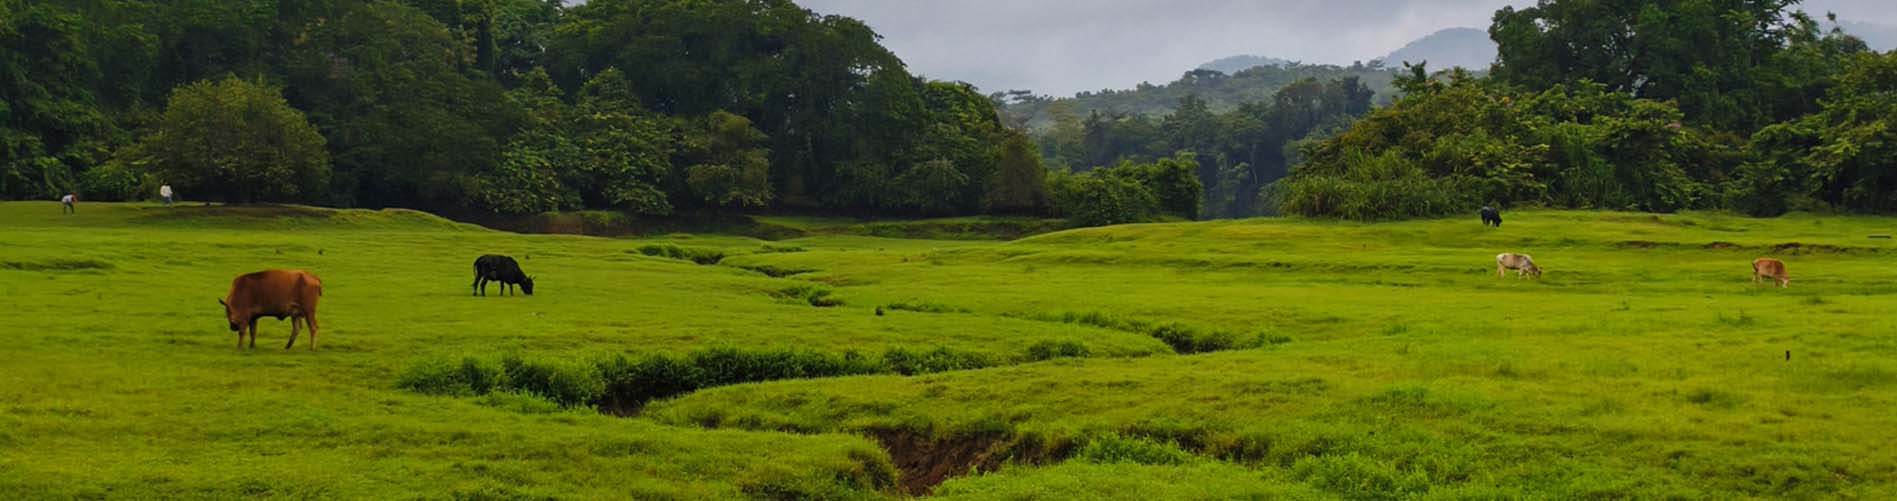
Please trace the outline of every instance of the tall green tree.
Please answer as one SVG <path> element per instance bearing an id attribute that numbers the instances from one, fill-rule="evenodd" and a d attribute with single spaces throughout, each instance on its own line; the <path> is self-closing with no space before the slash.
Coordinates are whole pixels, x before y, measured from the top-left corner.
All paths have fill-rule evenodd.
<path id="1" fill-rule="evenodd" d="M 1024 133 L 1010 131 L 1000 146 L 997 170 L 985 199 L 984 206 L 988 212 L 1023 214 L 1039 214 L 1048 207 L 1049 197 L 1046 184 L 1047 171 L 1036 148 Z"/>
<path id="2" fill-rule="evenodd" d="M 52 3 L 0 0 L 0 196 L 15 198 L 51 197 L 75 187 L 77 170 L 105 160 L 119 130 L 102 105 L 97 85 L 105 80 L 87 33 L 89 27 L 80 13 Z"/>
<path id="3" fill-rule="evenodd" d="M 1494 75 L 1503 81 L 1533 89 L 1589 81 L 1605 85 L 1608 90 L 1653 100 L 1675 100 L 1690 122 L 1724 128 L 1750 129 L 1798 115 L 1802 104 L 1777 98 L 1788 92 L 1796 94 L 1805 82 L 1787 82 L 1776 77 L 1797 72 L 1778 56 L 1801 37 L 1809 39 L 1817 29 L 1815 21 L 1792 8 L 1801 0 L 1540 0 L 1537 5 L 1520 9 L 1505 7 L 1496 13 L 1489 32 L 1500 48 Z M 1846 45 L 1832 44 L 1819 50 L 1851 51 Z"/>
<path id="4" fill-rule="evenodd" d="M 287 95 L 292 103 L 306 110 L 328 140 L 337 173 L 336 194 L 349 196 L 334 202 L 367 206 L 402 206 L 453 209 L 465 207 L 469 179 L 499 163 L 506 138 L 515 132 L 519 112 L 495 81 L 463 69 L 469 51 L 445 26 L 412 7 L 388 1 L 374 0 L 342 4 L 330 17 L 314 24 L 291 50 Z"/>
<path id="5" fill-rule="evenodd" d="M 229 76 L 219 82 L 200 82 L 175 89 L 158 124 L 132 151 L 131 164 L 145 167 L 157 178 L 201 199 L 238 203 L 306 201 L 321 198 L 328 190 L 329 168 L 324 139 L 300 112 L 290 107 L 275 88 Z"/>
<path id="6" fill-rule="evenodd" d="M 704 204 L 718 208 L 757 208 L 766 206 L 773 200 L 766 135 L 755 129 L 747 118 L 718 110 L 687 128 L 687 144 L 682 147 L 688 156 L 687 179 L 688 189 Z"/>

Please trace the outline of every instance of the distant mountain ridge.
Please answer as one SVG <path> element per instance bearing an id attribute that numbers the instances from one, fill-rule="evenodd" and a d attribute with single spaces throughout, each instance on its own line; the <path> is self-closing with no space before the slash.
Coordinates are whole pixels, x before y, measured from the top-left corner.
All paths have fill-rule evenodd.
<path id="1" fill-rule="evenodd" d="M 1255 55 L 1239 55 L 1219 59 L 1199 65 L 1197 69 L 1218 71 L 1229 75 L 1258 66 L 1285 66 L 1294 63 L 1289 60 L 1271 57 Z"/>
<path id="2" fill-rule="evenodd" d="M 1394 72 L 1384 68 L 1359 65 L 1348 66 L 1288 64 L 1257 66 L 1227 74 L 1215 70 L 1201 69 L 1190 71 L 1174 82 L 1160 85 L 1141 83 L 1133 89 L 1080 92 L 1071 97 L 1056 98 L 1049 96 L 1020 96 L 1005 105 L 1003 111 L 1028 128 L 1038 130 L 1051 126 L 1057 113 L 1065 113 L 1084 118 L 1091 113 L 1161 116 L 1174 110 L 1182 98 L 1192 94 L 1204 100 L 1213 112 L 1225 112 L 1237 108 L 1243 103 L 1269 100 L 1282 87 L 1306 78 L 1324 81 L 1355 77 L 1376 94 L 1376 102 L 1387 103 L 1396 93 L 1392 83 Z"/>
<path id="3" fill-rule="evenodd" d="M 1413 64 L 1427 62 L 1430 70 L 1443 70 L 1456 67 L 1480 71 L 1487 70 L 1498 56 L 1498 46 L 1489 37 L 1485 30 L 1473 28 L 1451 28 L 1441 30 L 1413 41 L 1382 58 L 1386 66 L 1400 68 L 1406 62 Z"/>

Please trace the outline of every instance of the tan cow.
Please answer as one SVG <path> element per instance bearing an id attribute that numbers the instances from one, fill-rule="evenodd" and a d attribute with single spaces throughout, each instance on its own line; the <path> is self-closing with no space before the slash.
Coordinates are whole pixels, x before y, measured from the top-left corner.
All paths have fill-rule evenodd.
<path id="1" fill-rule="evenodd" d="M 280 320 L 288 316 L 292 323 L 292 334 L 285 348 L 291 348 L 297 336 L 299 319 L 308 326 L 310 334 L 310 350 L 316 350 L 318 326 L 316 316 L 318 298 L 322 295 L 322 283 L 315 275 L 301 270 L 267 270 L 238 276 L 234 281 L 227 297 L 218 301 L 224 306 L 231 331 L 238 332 L 238 347 L 243 349 L 245 334 L 249 333 L 249 346 L 255 348 L 257 319 L 268 316 Z"/>
<path id="2" fill-rule="evenodd" d="M 1528 254 L 1504 253 L 1497 255 L 1496 260 L 1499 279 L 1506 276 L 1506 270 L 1517 270 L 1518 278 L 1531 277 L 1537 279 L 1541 277 L 1542 271 L 1532 260 Z"/>
<path id="3" fill-rule="evenodd" d="M 1764 278 L 1772 278 L 1780 288 L 1787 288 L 1790 280 L 1785 264 L 1778 259 L 1766 258 L 1758 258 L 1753 261 L 1754 282 L 1758 283 Z"/>

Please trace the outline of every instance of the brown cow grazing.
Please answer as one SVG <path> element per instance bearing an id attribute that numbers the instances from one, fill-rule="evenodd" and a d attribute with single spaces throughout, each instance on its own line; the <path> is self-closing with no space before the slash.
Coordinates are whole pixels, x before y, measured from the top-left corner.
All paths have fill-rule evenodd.
<path id="1" fill-rule="evenodd" d="M 1785 264 L 1778 259 L 1766 258 L 1758 258 L 1753 261 L 1754 282 L 1758 283 L 1764 278 L 1772 278 L 1780 288 L 1787 288 L 1790 280 Z"/>
<path id="2" fill-rule="evenodd" d="M 1506 270 L 1517 270 L 1518 278 L 1531 277 L 1537 279 L 1541 277 L 1542 271 L 1532 260 L 1529 255 L 1512 253 L 1505 253 L 1497 255 L 1496 260 L 1499 279 L 1506 276 Z"/>
<path id="3" fill-rule="evenodd" d="M 318 326 L 316 316 L 317 299 L 322 295 L 322 283 L 314 274 L 300 270 L 266 270 L 239 276 L 234 279 L 228 297 L 218 301 L 225 308 L 230 329 L 238 334 L 238 347 L 243 349 L 245 334 L 249 333 L 249 346 L 255 348 L 257 319 L 268 316 L 281 320 L 288 316 L 292 323 L 292 334 L 285 348 L 291 349 L 297 336 L 299 319 L 308 326 L 310 334 L 309 346 L 312 351 L 316 350 Z"/>

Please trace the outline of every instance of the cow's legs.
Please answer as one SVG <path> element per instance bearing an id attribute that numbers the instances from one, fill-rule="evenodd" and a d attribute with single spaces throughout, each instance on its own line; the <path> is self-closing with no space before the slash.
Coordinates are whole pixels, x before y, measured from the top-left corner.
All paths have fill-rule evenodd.
<path id="1" fill-rule="evenodd" d="M 237 346 L 240 350 L 244 348 L 245 332 L 244 333 L 245 325 L 239 324 L 237 331 Z"/>
<path id="2" fill-rule="evenodd" d="M 299 317 L 293 316 L 290 319 L 292 326 L 292 333 L 285 347 L 286 350 L 292 348 L 299 333 L 298 327 L 300 322 Z"/>
<path id="3" fill-rule="evenodd" d="M 471 288 L 478 292 L 482 284 L 481 281 L 482 276 L 477 273 L 472 284 Z M 471 292 L 471 295 L 480 295 L 476 292 Z"/>
<path id="4" fill-rule="evenodd" d="M 308 344 L 311 351 L 316 351 L 317 337 L 317 324 L 314 311 L 312 311 L 305 317 L 304 322 L 308 329 L 310 339 Z"/>
<path id="5" fill-rule="evenodd" d="M 257 325 L 257 319 L 252 319 L 249 324 L 248 329 L 248 335 L 249 339 L 248 343 L 250 348 L 255 348 Z"/>

